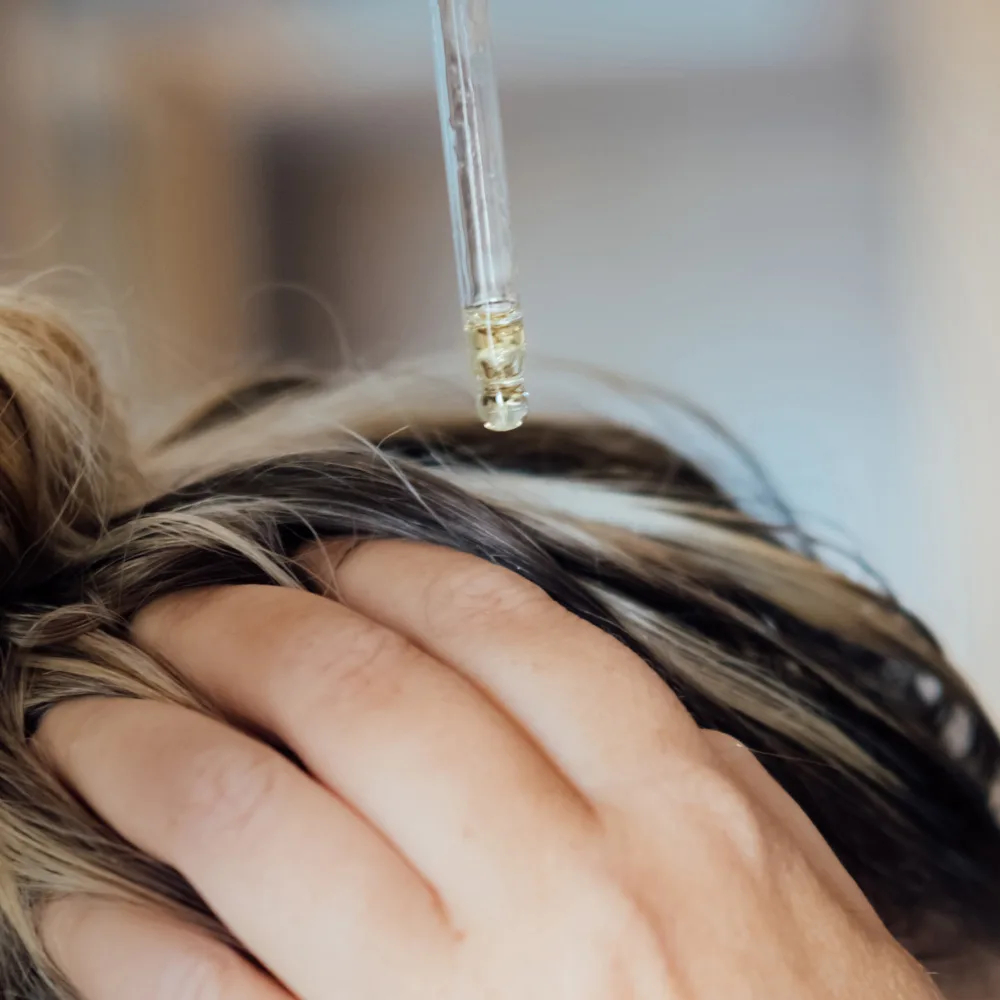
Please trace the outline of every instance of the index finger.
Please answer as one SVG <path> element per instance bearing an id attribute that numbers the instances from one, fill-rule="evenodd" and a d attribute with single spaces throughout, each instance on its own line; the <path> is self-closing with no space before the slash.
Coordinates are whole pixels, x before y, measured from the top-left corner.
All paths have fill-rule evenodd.
<path id="1" fill-rule="evenodd" d="M 707 750 L 698 727 L 671 690 L 642 659 L 609 634 L 568 612 L 541 589 L 516 574 L 466 554 L 421 543 L 402 541 L 371 541 L 344 552 L 342 542 L 312 549 L 301 560 L 339 602 L 394 630 L 473 681 L 513 717 L 569 779 L 596 805 L 620 799 L 623 789 L 650 791 L 662 782 L 649 780 L 653 768 L 661 775 L 665 759 L 706 759 Z"/>

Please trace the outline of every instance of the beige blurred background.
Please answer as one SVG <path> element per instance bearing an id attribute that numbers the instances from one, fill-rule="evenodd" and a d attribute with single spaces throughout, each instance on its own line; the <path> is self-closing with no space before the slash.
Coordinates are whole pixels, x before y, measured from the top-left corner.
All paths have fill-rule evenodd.
<path id="1" fill-rule="evenodd" d="M 936 627 L 995 707 L 1000 708 L 999 582 L 1000 395 L 1000 5 L 990 0 L 493 0 L 516 230 L 533 352 L 585 361 L 676 389 L 712 411 L 753 448 L 806 525 L 865 557 Z M 199 0 L 0 0 L 0 269 L 8 279 L 59 267 L 53 281 L 84 299 L 115 379 L 138 403 L 139 423 L 177 408 L 195 389 L 239 367 L 279 359 L 369 367 L 435 350 L 461 351 L 425 0 Z"/>

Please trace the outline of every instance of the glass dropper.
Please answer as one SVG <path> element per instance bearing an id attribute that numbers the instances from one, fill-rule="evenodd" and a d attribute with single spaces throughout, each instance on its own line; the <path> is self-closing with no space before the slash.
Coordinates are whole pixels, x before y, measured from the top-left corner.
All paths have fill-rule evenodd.
<path id="1" fill-rule="evenodd" d="M 458 274 L 465 329 L 473 350 L 474 370 L 479 383 L 477 411 L 489 430 L 504 432 L 520 428 L 528 412 L 524 378 L 525 343 L 524 322 L 515 285 L 516 272 L 510 222 L 509 198 L 497 80 L 495 74 L 488 0 L 431 0 L 436 36 L 437 79 Z"/>

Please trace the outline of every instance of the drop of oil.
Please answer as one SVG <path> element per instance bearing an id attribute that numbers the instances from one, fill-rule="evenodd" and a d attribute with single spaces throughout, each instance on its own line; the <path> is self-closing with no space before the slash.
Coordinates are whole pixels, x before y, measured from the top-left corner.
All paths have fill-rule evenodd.
<path id="1" fill-rule="evenodd" d="M 522 389 L 514 393 L 499 391 L 493 396 L 484 395 L 480 397 L 477 408 L 478 413 L 487 430 L 502 433 L 516 430 L 522 426 L 529 412 L 527 395 Z"/>

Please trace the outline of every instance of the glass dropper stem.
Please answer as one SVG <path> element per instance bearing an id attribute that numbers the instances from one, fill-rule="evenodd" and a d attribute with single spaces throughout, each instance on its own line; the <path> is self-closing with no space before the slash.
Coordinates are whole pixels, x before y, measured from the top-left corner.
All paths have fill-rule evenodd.
<path id="1" fill-rule="evenodd" d="M 466 332 L 470 340 L 479 387 L 478 411 L 488 429 L 505 432 L 521 426 L 527 413 L 527 396 L 524 383 L 525 336 L 523 318 L 515 285 L 516 271 L 510 221 L 509 197 L 497 79 L 495 73 L 488 0 L 431 0 L 436 36 L 437 78 L 459 285 Z"/>

